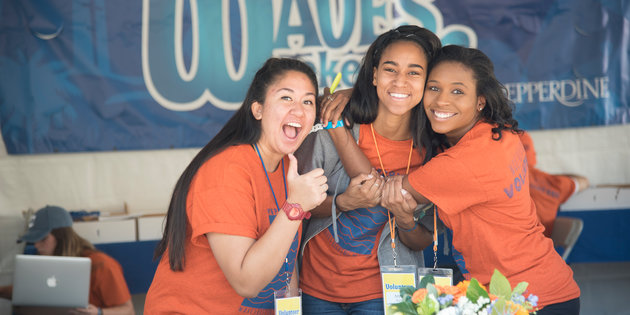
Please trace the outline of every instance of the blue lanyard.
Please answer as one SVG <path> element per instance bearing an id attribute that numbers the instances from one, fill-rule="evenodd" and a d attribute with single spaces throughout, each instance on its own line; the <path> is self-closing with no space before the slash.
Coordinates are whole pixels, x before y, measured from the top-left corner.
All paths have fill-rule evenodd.
<path id="1" fill-rule="evenodd" d="M 268 184 L 272 193 L 278 212 L 281 211 L 276 197 L 267 171 L 263 160 L 259 150 L 256 144 L 254 142 L 254 147 L 258 155 L 260 160 L 268 182 Z M 286 290 L 289 291 L 290 282 L 288 268 L 288 258 L 285 257 L 284 268 L 284 272 L 286 275 Z M 284 161 L 285 160 L 281 159 L 282 171 L 284 185 L 285 193 L 285 198 L 288 197 L 287 194 L 286 177 L 284 169 Z"/>
<path id="2" fill-rule="evenodd" d="M 281 211 L 278 203 L 267 171 L 266 170 L 262 157 L 256 144 L 253 145 L 255 149 L 258 154 L 260 160 L 267 179 L 269 187 L 270 187 L 277 209 L 277 211 Z M 284 163 L 282 158 L 281 162 L 282 168 L 282 172 L 284 184 L 285 194 L 285 198 L 288 197 L 287 194 L 286 178 L 284 168 Z"/>

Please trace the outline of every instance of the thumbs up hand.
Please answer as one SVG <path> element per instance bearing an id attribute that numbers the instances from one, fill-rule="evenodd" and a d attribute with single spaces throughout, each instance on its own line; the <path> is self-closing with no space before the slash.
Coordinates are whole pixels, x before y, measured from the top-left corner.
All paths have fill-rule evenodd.
<path id="1" fill-rule="evenodd" d="M 287 181 L 288 191 L 287 202 L 300 204 L 304 211 L 310 211 L 324 201 L 326 197 L 326 192 L 328 188 L 326 175 L 324 177 L 324 171 L 320 168 L 314 169 L 307 173 L 300 176 L 297 171 L 297 160 L 293 154 L 289 154 L 289 165 L 286 177 Z"/>

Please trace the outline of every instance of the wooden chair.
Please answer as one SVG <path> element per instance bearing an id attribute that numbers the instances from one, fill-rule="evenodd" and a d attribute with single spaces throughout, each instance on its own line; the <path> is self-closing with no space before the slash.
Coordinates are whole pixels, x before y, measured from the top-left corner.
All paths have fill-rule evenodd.
<path id="1" fill-rule="evenodd" d="M 559 247 L 563 249 L 562 258 L 566 261 L 579 237 L 583 229 L 583 220 L 579 218 L 567 217 L 557 217 L 554 222 L 551 238 L 553 241 L 555 247 Z"/>

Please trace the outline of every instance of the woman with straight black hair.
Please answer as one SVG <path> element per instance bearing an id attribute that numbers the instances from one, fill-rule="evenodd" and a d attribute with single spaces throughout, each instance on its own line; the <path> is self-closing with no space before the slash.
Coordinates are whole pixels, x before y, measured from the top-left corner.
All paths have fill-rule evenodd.
<path id="1" fill-rule="evenodd" d="M 271 313 L 273 309 L 273 291 L 297 289 L 297 278 L 293 276 L 301 232 L 302 219 L 325 198 L 326 179 L 321 168 L 300 176 L 297 172 L 297 161 L 292 154 L 302 142 L 312 127 L 316 114 L 317 81 L 313 70 L 301 61 L 285 58 L 270 58 L 256 74 L 242 105 L 224 127 L 197 155 L 182 174 L 175 187 L 167 215 L 164 235 L 154 254 L 161 259 L 145 302 L 145 314 L 170 313 L 200 314 L 210 312 L 220 314 L 247 313 Z"/>
<path id="2" fill-rule="evenodd" d="M 347 122 L 346 128 L 323 130 L 309 136 L 297 153 L 303 171 L 323 167 L 330 184 L 327 200 L 314 210 L 306 232 L 302 252 L 301 287 L 303 291 L 304 314 L 384 314 L 383 288 L 381 278 L 381 267 L 397 264 L 424 267 L 422 251 L 431 241 L 430 228 L 417 222 L 413 214 L 402 210 L 409 208 L 413 211 L 417 205 L 412 199 L 385 207 L 381 202 L 382 186 L 386 177 L 395 174 L 404 174 L 420 165 L 423 153 L 416 140 L 419 134 L 416 122 L 419 118 L 428 64 L 441 44 L 439 38 L 429 30 L 415 25 L 404 25 L 381 34 L 369 47 L 363 60 L 348 104 L 341 114 L 341 120 Z M 336 151 L 356 141 L 371 163 L 365 168 L 357 168 L 355 164 Z M 340 91 L 324 98 L 323 104 L 340 103 L 347 99 L 347 95 Z M 324 122 L 339 114 L 323 111 Z"/>

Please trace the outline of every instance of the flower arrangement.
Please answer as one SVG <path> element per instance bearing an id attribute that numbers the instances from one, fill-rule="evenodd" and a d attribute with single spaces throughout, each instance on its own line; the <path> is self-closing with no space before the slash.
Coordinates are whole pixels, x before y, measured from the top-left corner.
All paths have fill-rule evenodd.
<path id="1" fill-rule="evenodd" d="M 474 278 L 469 281 L 463 281 L 454 286 L 444 286 L 436 285 L 433 276 L 429 275 L 424 277 L 417 288 L 405 287 L 401 289 L 402 302 L 391 305 L 388 313 L 398 315 L 457 315 L 462 314 L 481 315 L 527 315 L 535 311 L 537 305 L 538 297 L 532 294 L 525 297 L 524 293 L 528 285 L 528 282 L 521 282 L 513 290 L 505 277 L 496 268 L 491 279 L 489 291 Z"/>

